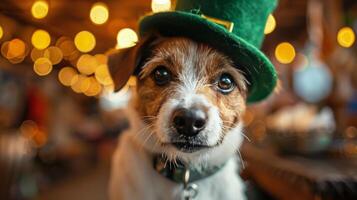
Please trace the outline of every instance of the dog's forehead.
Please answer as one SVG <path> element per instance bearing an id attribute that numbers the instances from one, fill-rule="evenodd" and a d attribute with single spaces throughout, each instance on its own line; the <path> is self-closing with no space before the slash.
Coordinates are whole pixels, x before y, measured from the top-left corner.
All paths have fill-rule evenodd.
<path id="1" fill-rule="evenodd" d="M 203 70 L 214 70 L 214 68 L 218 68 L 230 63 L 230 60 L 223 55 L 206 44 L 198 43 L 192 40 L 185 38 L 170 38 L 161 42 L 154 50 L 154 54 L 156 57 L 160 57 L 172 65 L 171 67 L 178 68 L 181 72 L 189 70 L 199 72 Z"/>

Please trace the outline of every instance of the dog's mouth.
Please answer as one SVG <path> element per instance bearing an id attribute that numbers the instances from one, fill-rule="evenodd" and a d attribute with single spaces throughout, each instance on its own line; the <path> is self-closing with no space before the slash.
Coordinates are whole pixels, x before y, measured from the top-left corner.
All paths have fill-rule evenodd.
<path id="1" fill-rule="evenodd" d="M 170 144 L 179 150 L 186 153 L 191 153 L 204 149 L 210 148 L 211 146 L 203 144 L 188 142 L 172 142 Z"/>

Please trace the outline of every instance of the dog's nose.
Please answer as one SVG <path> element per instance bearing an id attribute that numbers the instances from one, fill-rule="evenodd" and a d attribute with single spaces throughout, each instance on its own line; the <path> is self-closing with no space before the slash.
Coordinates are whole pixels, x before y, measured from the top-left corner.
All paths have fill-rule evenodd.
<path id="1" fill-rule="evenodd" d="M 178 108 L 173 112 L 172 119 L 173 126 L 179 134 L 186 136 L 193 136 L 197 135 L 200 131 L 204 129 L 206 125 L 207 117 L 206 113 L 204 110 L 197 108 L 185 109 L 187 108 Z"/>

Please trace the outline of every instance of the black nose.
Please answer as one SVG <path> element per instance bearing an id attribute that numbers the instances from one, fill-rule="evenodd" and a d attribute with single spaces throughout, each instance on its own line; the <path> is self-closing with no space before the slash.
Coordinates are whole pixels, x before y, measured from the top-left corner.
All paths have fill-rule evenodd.
<path id="1" fill-rule="evenodd" d="M 186 136 L 193 136 L 197 135 L 200 131 L 204 129 L 206 124 L 207 118 L 206 112 L 204 110 L 196 108 L 189 109 L 183 108 L 179 108 L 174 111 L 172 116 L 172 120 L 173 126 L 179 134 Z"/>

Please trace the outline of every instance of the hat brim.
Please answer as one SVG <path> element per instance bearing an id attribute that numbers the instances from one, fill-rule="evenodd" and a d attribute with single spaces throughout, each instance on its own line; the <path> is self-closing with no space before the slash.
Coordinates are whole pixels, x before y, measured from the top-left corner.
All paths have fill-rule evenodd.
<path id="1" fill-rule="evenodd" d="M 274 66 L 270 61 L 261 51 L 238 36 L 228 31 L 222 26 L 209 21 L 198 15 L 180 11 L 175 11 L 173 12 L 161 12 L 146 16 L 140 20 L 139 27 L 140 36 L 143 36 L 149 33 L 157 32 L 165 36 L 181 36 L 190 38 L 196 41 L 208 44 L 232 59 L 236 67 L 244 72 L 249 84 L 249 88 L 247 100 L 248 103 L 253 103 L 265 99 L 274 89 L 277 81 L 277 77 Z"/>

